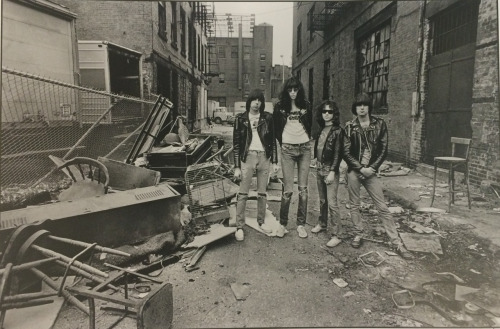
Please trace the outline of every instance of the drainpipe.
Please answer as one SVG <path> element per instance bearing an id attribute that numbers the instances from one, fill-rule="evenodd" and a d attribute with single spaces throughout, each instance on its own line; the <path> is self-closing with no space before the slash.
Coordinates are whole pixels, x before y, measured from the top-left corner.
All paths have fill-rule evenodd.
<path id="1" fill-rule="evenodd" d="M 416 118 L 420 117 L 421 105 L 421 79 L 423 63 L 424 54 L 425 34 L 425 20 L 427 0 L 424 0 L 421 10 L 420 17 L 420 34 L 419 53 L 417 67 L 417 72 L 416 89 L 417 93 L 416 102 L 415 116 Z"/>
<path id="2" fill-rule="evenodd" d="M 241 92 L 243 97 L 243 50 L 242 29 L 242 23 L 239 23 L 238 28 L 238 74 L 237 72 L 238 78 L 237 76 L 238 82 L 238 88 Z"/>

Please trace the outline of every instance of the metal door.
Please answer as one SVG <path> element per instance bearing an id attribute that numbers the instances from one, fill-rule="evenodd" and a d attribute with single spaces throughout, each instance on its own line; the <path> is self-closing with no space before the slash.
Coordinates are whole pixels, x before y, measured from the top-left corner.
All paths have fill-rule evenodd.
<path id="1" fill-rule="evenodd" d="M 472 112 L 472 94 L 474 67 L 475 44 L 470 44 L 465 46 L 431 57 L 429 69 L 429 87 L 428 100 L 426 108 L 426 138 L 427 144 L 425 162 L 432 164 L 435 156 L 449 155 L 451 151 L 450 137 L 457 137 L 472 138 L 471 124 Z"/>
<path id="2" fill-rule="evenodd" d="M 425 119 L 426 149 L 423 161 L 432 165 L 434 156 L 451 155 L 451 137 L 457 137 L 472 138 L 471 122 L 472 114 L 472 93 L 474 72 L 475 50 L 477 30 L 479 0 L 462 0 L 454 3 L 431 18 L 431 56 L 429 60 L 428 79 L 428 95 Z"/>

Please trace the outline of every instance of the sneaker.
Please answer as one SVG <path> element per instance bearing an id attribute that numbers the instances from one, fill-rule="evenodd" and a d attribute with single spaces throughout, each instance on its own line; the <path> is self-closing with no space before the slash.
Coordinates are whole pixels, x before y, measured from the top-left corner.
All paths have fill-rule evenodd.
<path id="1" fill-rule="evenodd" d="M 285 233 L 287 233 L 287 232 L 286 228 L 282 225 L 280 225 L 276 233 L 277 236 L 280 237 L 284 237 Z"/>
<path id="2" fill-rule="evenodd" d="M 244 233 L 242 229 L 237 229 L 237 231 L 235 233 L 235 237 L 237 241 L 243 241 L 244 239 Z"/>
<path id="3" fill-rule="evenodd" d="M 307 233 L 304 227 L 305 226 L 300 225 L 297 227 L 297 231 L 300 238 L 307 238 Z"/>
<path id="4" fill-rule="evenodd" d="M 342 242 L 338 237 L 334 236 L 327 242 L 326 246 L 332 248 L 338 245 Z"/>
<path id="5" fill-rule="evenodd" d="M 272 230 L 267 224 L 263 223 L 264 224 L 259 224 L 259 228 L 266 234 L 268 234 L 272 233 Z"/>
<path id="6" fill-rule="evenodd" d="M 326 227 L 323 227 L 319 224 L 317 224 L 312 230 L 311 228 L 311 232 L 314 233 L 318 233 L 322 231 L 325 231 L 326 229 Z"/>
<path id="7" fill-rule="evenodd" d="M 402 258 L 406 260 L 410 260 L 414 258 L 412 254 L 401 244 L 397 246 L 396 246 L 395 250 Z"/>
<path id="8" fill-rule="evenodd" d="M 362 236 L 360 235 L 356 235 L 353 240 L 352 239 L 351 246 L 354 248 L 359 248 L 361 245 L 362 240 Z"/>

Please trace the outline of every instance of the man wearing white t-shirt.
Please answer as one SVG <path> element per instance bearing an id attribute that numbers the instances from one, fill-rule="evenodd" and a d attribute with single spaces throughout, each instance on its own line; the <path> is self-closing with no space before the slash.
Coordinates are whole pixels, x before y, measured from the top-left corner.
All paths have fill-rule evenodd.
<path id="1" fill-rule="evenodd" d="M 274 131 L 274 127 L 272 114 L 264 112 L 265 104 L 265 100 L 262 91 L 256 89 L 250 93 L 246 103 L 246 112 L 239 114 L 234 121 L 233 139 L 235 171 L 234 177 L 241 180 L 237 200 L 236 213 L 237 229 L 235 236 L 238 241 L 242 241 L 244 238 L 245 213 L 246 203 L 254 171 L 257 173 L 257 188 L 258 196 L 257 221 L 261 229 L 266 233 L 271 233 L 271 229 L 265 225 L 264 221 L 265 217 L 267 198 L 266 190 L 268 181 L 270 164 L 273 163 L 273 171 L 277 173 L 278 169 L 277 146 Z"/>

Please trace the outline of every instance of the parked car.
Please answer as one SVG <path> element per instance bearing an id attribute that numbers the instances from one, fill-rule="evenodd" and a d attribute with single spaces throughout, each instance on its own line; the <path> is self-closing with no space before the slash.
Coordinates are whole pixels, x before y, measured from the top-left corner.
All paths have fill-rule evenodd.
<path id="1" fill-rule="evenodd" d="M 220 124 L 227 121 L 230 115 L 228 112 L 226 107 L 218 107 L 220 108 L 215 108 L 213 112 L 212 118 L 215 123 Z"/>

